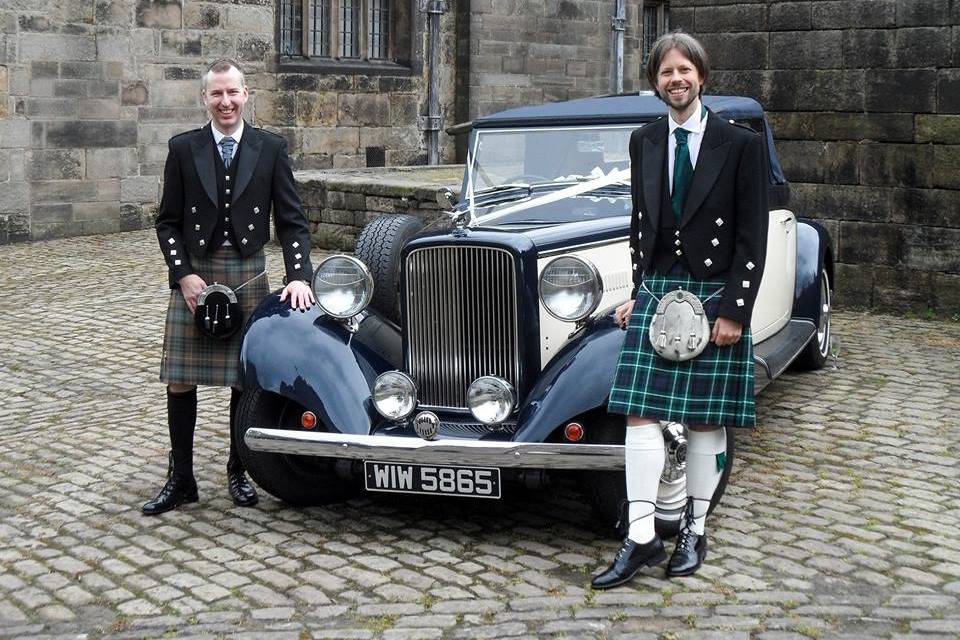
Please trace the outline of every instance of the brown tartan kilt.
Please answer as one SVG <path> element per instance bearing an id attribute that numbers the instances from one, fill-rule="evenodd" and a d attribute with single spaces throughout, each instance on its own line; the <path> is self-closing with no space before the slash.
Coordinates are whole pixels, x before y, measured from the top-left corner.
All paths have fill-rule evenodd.
<path id="1" fill-rule="evenodd" d="M 238 365 L 243 331 L 238 331 L 227 340 L 216 340 L 203 335 L 197 328 L 180 290 L 172 288 L 166 317 L 163 349 L 160 366 L 160 380 L 168 384 L 219 386 L 233 386 L 238 384 Z M 262 250 L 248 258 L 242 258 L 233 246 L 222 246 L 204 257 L 189 256 L 194 270 L 208 286 L 215 282 L 224 284 L 235 290 L 245 322 L 269 291 L 268 276 L 263 275 L 237 291 L 239 286 L 261 273 L 265 267 L 265 256 Z"/>

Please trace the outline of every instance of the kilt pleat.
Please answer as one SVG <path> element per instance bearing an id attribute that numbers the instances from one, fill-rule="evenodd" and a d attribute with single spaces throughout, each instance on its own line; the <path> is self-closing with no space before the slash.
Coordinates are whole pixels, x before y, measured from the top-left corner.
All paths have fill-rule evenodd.
<path id="1" fill-rule="evenodd" d="M 243 331 L 239 331 L 226 340 L 216 340 L 203 335 L 197 328 L 179 289 L 171 289 L 166 317 L 164 340 L 160 369 L 160 380 L 166 383 L 214 386 L 235 386 L 238 382 L 238 366 Z M 238 287 L 263 271 L 265 267 L 265 256 L 262 250 L 248 258 L 244 258 L 231 246 L 223 246 L 204 257 L 189 256 L 194 270 L 208 285 L 218 282 L 235 290 L 246 321 L 260 302 L 270 291 L 266 274 L 236 291 Z"/>
<path id="2" fill-rule="evenodd" d="M 655 274 L 644 278 L 645 285 L 657 298 L 640 287 L 622 346 L 607 411 L 687 424 L 738 427 L 753 427 L 755 423 L 753 350 L 750 329 L 745 327 L 741 339 L 734 345 L 719 348 L 711 342 L 698 357 L 685 362 L 668 361 L 656 353 L 648 338 L 648 328 L 661 296 L 680 287 L 698 296 L 702 301 L 722 288 L 725 283 L 722 279 L 696 280 L 678 265 L 666 275 Z M 712 327 L 716 319 L 721 294 L 703 303 Z"/>

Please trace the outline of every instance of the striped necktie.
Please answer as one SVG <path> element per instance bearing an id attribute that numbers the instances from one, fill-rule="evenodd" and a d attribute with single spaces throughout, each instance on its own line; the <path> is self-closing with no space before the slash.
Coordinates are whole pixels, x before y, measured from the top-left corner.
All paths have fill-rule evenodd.
<path id="1" fill-rule="evenodd" d="M 221 140 L 222 156 L 225 168 L 229 170 L 233 155 L 236 142 L 232 137 L 227 136 Z"/>

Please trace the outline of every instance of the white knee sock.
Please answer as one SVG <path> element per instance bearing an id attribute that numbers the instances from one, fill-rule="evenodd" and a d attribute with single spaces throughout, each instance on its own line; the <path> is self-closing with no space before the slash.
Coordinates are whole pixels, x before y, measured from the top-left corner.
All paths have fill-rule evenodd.
<path id="1" fill-rule="evenodd" d="M 694 533 L 702 536 L 705 531 L 705 520 L 709 503 L 719 483 L 723 470 L 718 461 L 718 454 L 726 452 L 726 437 L 724 429 L 720 428 L 710 431 L 700 431 L 688 430 L 686 466 L 687 479 L 687 495 L 696 499 L 693 503 L 694 520 L 691 527 Z"/>
<path id="2" fill-rule="evenodd" d="M 629 527 L 628 538 L 640 544 L 649 542 L 655 535 L 655 507 L 665 458 L 664 443 L 659 423 L 650 423 L 638 426 L 630 426 L 626 427 L 625 446 L 625 468 L 627 497 L 629 503 Z"/>

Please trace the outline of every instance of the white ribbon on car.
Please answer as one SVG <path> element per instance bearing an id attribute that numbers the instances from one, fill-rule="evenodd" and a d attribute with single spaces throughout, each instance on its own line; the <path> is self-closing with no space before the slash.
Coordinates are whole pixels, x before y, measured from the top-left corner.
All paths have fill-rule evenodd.
<path id="1" fill-rule="evenodd" d="M 483 222 L 487 223 L 517 212 L 558 201 L 575 196 L 612 184 L 625 182 L 630 183 L 630 168 L 620 170 L 614 169 L 610 173 L 591 180 L 562 189 L 558 191 L 549 193 L 531 200 L 513 205 L 490 215 L 485 218 Z M 472 188 L 470 194 L 471 221 L 475 219 L 472 211 L 473 207 Z"/>

